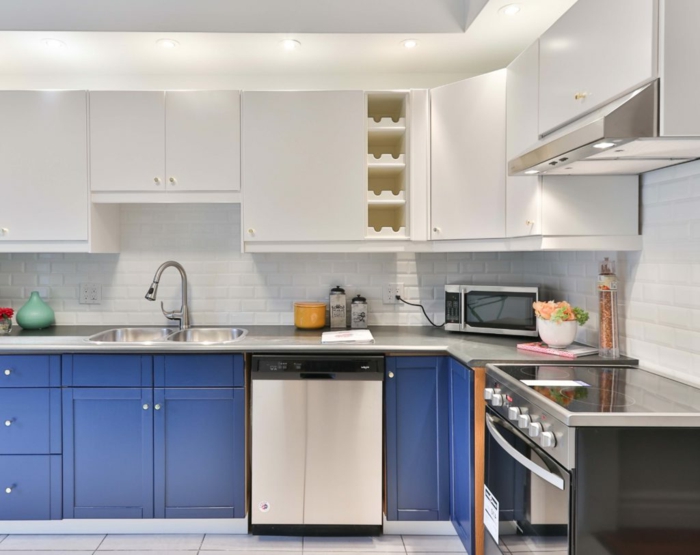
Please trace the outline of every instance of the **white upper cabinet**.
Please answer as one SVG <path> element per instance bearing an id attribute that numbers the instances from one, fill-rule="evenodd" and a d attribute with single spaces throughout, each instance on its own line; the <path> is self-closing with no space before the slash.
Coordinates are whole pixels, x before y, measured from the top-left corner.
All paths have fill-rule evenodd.
<path id="1" fill-rule="evenodd" d="M 317 91 L 313 92 L 244 92 L 242 96 L 242 134 L 243 238 L 245 242 L 290 242 L 355 241 L 364 239 L 366 226 L 367 172 L 367 149 L 365 95 L 363 91 Z"/>
<path id="2" fill-rule="evenodd" d="M 507 133 L 506 162 L 525 150 L 538 140 L 538 89 L 539 43 L 535 42 L 507 67 L 506 110 Z M 534 176 L 508 176 L 506 184 L 506 237 L 514 237 L 537 235 L 541 233 L 540 200 L 541 191 L 540 177 Z"/>
<path id="3" fill-rule="evenodd" d="M 87 122 L 87 94 L 83 91 L 1 91 L 0 96 L 0 208 L 0 252 L 6 251 L 11 243 L 14 250 L 22 250 L 17 242 L 84 242 L 88 241 Z"/>
<path id="4" fill-rule="evenodd" d="M 184 92 L 166 92 L 165 114 L 166 188 L 171 191 L 240 191 L 240 93 L 236 91 L 182 91 Z"/>
<path id="5" fill-rule="evenodd" d="M 617 97 L 633 90 L 657 77 L 657 2 L 653 0 L 580 0 L 540 37 L 540 51 L 539 134 L 543 135 L 600 106 Z"/>
<path id="6" fill-rule="evenodd" d="M 124 92 L 90 92 L 90 137 L 91 191 L 99 193 L 150 193 L 148 200 L 203 202 L 228 199 L 207 195 L 240 191 L 240 93 L 235 91 Z M 106 197 L 111 201 L 143 201 L 145 197 L 136 195 L 129 197 Z M 101 201 L 104 195 L 99 195 L 92 200 Z M 170 193 L 157 198 L 152 194 Z"/>
<path id="7" fill-rule="evenodd" d="M 506 128 L 506 69 L 494 72 L 433 89 L 431 95 L 431 240 L 501 238 L 505 236 Z"/>
<path id="8" fill-rule="evenodd" d="M 165 187 L 165 144 L 164 140 L 165 122 L 165 97 L 163 92 L 90 92 L 90 159 L 92 191 L 162 192 Z"/>

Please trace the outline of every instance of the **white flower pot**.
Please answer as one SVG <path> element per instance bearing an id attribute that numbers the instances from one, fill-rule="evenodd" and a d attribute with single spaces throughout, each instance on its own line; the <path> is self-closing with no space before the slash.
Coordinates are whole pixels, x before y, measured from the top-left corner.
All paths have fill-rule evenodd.
<path id="1" fill-rule="evenodd" d="M 576 337 L 578 324 L 575 320 L 570 321 L 558 322 L 537 318 L 537 322 L 538 332 L 542 340 L 548 347 L 558 349 L 564 349 L 573 343 Z"/>

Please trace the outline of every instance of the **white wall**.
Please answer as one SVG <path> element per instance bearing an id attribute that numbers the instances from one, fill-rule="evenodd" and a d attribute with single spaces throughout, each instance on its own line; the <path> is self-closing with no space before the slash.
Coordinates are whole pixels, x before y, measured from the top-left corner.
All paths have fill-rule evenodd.
<path id="1" fill-rule="evenodd" d="M 700 385 L 700 162 L 693 162 L 645 174 L 642 178 L 642 222 L 643 248 L 641 252 L 622 253 L 527 253 L 524 258 L 524 281 L 544 284 L 548 295 L 584 307 L 591 312 L 591 320 L 578 337 L 593 344 L 597 344 L 597 296 L 596 291 L 597 261 L 608 255 L 618 260 L 618 275 L 621 281 L 621 344 L 624 352 L 639 359 L 644 367 Z"/>

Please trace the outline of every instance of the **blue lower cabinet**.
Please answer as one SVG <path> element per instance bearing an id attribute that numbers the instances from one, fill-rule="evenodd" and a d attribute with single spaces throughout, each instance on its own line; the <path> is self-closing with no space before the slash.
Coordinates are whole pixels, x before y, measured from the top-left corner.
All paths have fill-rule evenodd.
<path id="1" fill-rule="evenodd" d="M 452 489 L 451 502 L 451 520 L 468 553 L 474 553 L 474 439 L 473 435 L 474 425 L 474 377 L 473 373 L 454 359 L 450 359 L 450 402 L 451 478 Z"/>
<path id="2" fill-rule="evenodd" d="M 149 388 L 68 388 L 63 391 L 64 471 L 64 518 L 153 518 L 153 390 Z"/>
<path id="3" fill-rule="evenodd" d="M 61 455 L 1 455 L 0 460 L 0 520 L 56 520 L 62 518 L 61 505 Z"/>
<path id="4" fill-rule="evenodd" d="M 11 389 L 0 389 L 0 455 L 61 454 L 61 390 L 57 388 L 21 388 Z"/>
<path id="5" fill-rule="evenodd" d="M 387 520 L 450 520 L 449 403 L 449 359 L 445 357 L 387 357 L 385 389 L 386 430 Z"/>
<path id="6" fill-rule="evenodd" d="M 154 435 L 155 487 L 155 518 L 240 518 L 245 516 L 245 395 L 243 389 L 166 389 L 155 389 Z"/>

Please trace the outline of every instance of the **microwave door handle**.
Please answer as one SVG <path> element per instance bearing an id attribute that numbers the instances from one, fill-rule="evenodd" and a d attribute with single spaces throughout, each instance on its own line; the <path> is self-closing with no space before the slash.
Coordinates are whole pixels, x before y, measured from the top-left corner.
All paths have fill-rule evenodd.
<path id="1" fill-rule="evenodd" d="M 486 423 L 487 427 L 491 435 L 494 439 L 504 451 L 524 467 L 558 489 L 563 491 L 565 488 L 565 481 L 559 476 L 546 470 L 516 450 L 496 429 L 489 416 L 487 414 Z"/>

